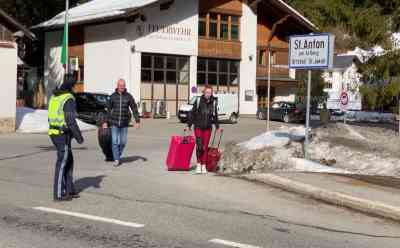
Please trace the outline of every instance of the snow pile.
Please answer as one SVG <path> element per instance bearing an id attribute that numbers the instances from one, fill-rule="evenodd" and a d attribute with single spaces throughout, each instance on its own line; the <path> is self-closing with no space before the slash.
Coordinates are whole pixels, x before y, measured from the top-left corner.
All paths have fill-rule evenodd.
<path id="1" fill-rule="evenodd" d="M 395 115 L 391 113 L 368 112 L 362 111 L 348 111 L 346 114 L 346 120 L 351 121 L 362 122 L 366 122 L 379 123 L 377 122 L 391 123 L 395 119 Z"/>
<path id="2" fill-rule="evenodd" d="M 29 108 L 21 107 L 23 108 L 17 108 L 16 118 L 17 132 L 24 133 L 47 133 L 48 129 L 48 110 L 37 110 Z M 76 120 L 81 130 L 84 131 L 96 129 L 96 127 L 92 125 L 89 125 L 78 120 Z"/>
<path id="3" fill-rule="evenodd" d="M 305 137 L 305 127 L 296 127 L 288 129 L 285 127 L 281 127 L 281 130 L 275 131 L 266 132 L 260 135 L 253 138 L 248 141 L 238 144 L 241 148 L 249 150 L 257 150 L 269 147 L 273 147 L 277 148 L 286 146 L 292 141 L 302 141 Z"/>
<path id="4" fill-rule="evenodd" d="M 394 122 L 396 117 L 394 114 L 390 113 L 373 112 L 361 111 L 345 111 L 347 112 L 343 115 L 331 115 L 331 120 L 334 121 L 344 121 L 345 117 L 347 122 L 354 122 L 375 123 L 392 123 Z M 313 120 L 320 120 L 320 116 L 318 115 L 311 115 L 310 119 Z"/>
<path id="5" fill-rule="evenodd" d="M 336 163 L 332 165 L 334 168 L 347 170 L 357 174 L 366 175 L 378 175 L 385 176 L 400 177 L 400 156 L 399 152 L 400 142 L 400 138 L 395 135 L 394 131 L 386 130 L 375 127 L 358 127 L 354 126 L 348 127 L 342 123 L 338 123 L 326 129 L 317 129 L 314 133 L 309 152 L 312 159 L 317 161 L 326 160 L 335 160 Z"/>
<path id="6" fill-rule="evenodd" d="M 283 127 L 280 130 L 267 132 L 253 138 L 245 142 L 237 144 L 233 143 L 227 144 L 224 151 L 220 166 L 223 168 L 223 172 L 228 174 L 265 172 L 290 170 L 292 161 L 289 159 L 296 157 L 303 157 L 303 147 L 301 142 L 305 139 L 305 131 L 304 127 L 291 128 Z"/>
<path id="7" fill-rule="evenodd" d="M 267 132 L 258 136 L 255 137 L 246 142 L 240 143 L 239 146 L 245 149 L 250 150 L 256 150 L 268 147 L 282 147 L 288 144 L 290 140 L 289 133 L 275 131 L 273 132 Z"/>

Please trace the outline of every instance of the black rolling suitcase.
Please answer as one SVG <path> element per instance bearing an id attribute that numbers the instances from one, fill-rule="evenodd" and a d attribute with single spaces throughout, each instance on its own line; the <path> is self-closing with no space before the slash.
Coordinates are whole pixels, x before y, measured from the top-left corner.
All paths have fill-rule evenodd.
<path id="1" fill-rule="evenodd" d="M 104 155 L 105 155 L 106 159 L 106 161 L 113 161 L 112 146 L 112 141 L 111 128 L 104 128 L 100 127 L 98 130 L 98 141 Z"/>
<path id="2" fill-rule="evenodd" d="M 98 115 L 97 124 L 99 128 L 98 129 L 98 141 L 100 148 L 101 146 L 102 151 L 106 158 L 106 161 L 113 161 L 112 146 L 112 134 L 111 129 L 109 125 L 109 117 L 107 113 L 101 113 Z M 105 123 L 107 127 L 103 127 L 104 125 Z"/>

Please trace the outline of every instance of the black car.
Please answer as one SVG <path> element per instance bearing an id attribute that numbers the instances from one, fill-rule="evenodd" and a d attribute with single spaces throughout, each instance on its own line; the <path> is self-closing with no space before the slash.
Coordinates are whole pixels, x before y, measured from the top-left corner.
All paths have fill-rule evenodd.
<path id="1" fill-rule="evenodd" d="M 286 123 L 295 122 L 303 122 L 305 119 L 305 111 L 297 106 L 293 103 L 287 102 L 275 102 L 271 104 L 270 113 L 270 119 L 273 120 L 277 120 L 282 121 Z M 261 120 L 263 120 L 267 119 L 267 108 L 262 108 L 257 111 L 257 118 Z"/>
<path id="2" fill-rule="evenodd" d="M 107 104 L 110 98 L 110 96 L 106 94 L 98 93 L 94 93 L 84 92 L 82 93 L 77 93 L 75 94 L 77 109 L 77 117 L 83 121 L 90 124 L 94 124 L 98 121 L 98 117 L 100 113 L 107 113 Z"/>

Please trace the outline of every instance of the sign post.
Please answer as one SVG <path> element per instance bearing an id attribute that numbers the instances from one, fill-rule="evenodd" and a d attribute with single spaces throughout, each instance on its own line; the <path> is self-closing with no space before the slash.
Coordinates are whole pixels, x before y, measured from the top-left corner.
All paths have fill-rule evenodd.
<path id="1" fill-rule="evenodd" d="M 308 149 L 309 145 L 310 121 L 311 97 L 311 74 L 313 69 L 327 69 L 331 67 L 333 63 L 334 43 L 334 36 L 327 33 L 321 34 L 299 35 L 289 36 L 289 69 L 303 69 L 308 70 L 307 96 L 306 117 L 306 126 L 304 150 L 305 159 L 309 159 Z"/>
<path id="2" fill-rule="evenodd" d="M 340 96 L 340 103 L 341 109 L 344 113 L 344 124 L 346 124 L 346 118 L 347 106 L 349 102 L 349 97 L 347 92 L 345 91 L 343 91 Z"/>

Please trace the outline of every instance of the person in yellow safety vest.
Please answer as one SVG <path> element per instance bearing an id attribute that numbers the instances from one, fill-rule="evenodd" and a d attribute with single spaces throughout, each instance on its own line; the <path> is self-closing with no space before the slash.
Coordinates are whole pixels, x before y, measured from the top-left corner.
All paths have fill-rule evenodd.
<path id="1" fill-rule="evenodd" d="M 84 141 L 80 130 L 77 124 L 75 115 L 76 109 L 75 99 L 72 93 L 72 89 L 74 85 L 75 81 L 70 75 L 66 76 L 63 84 L 59 88 L 55 90 L 49 101 L 48 112 L 49 129 L 48 134 L 57 151 L 57 158 L 55 170 L 54 184 L 53 193 L 54 201 L 68 201 L 79 197 L 78 193 L 75 189 L 73 181 L 73 171 L 74 163 L 71 144 L 73 137 L 80 145 Z"/>

